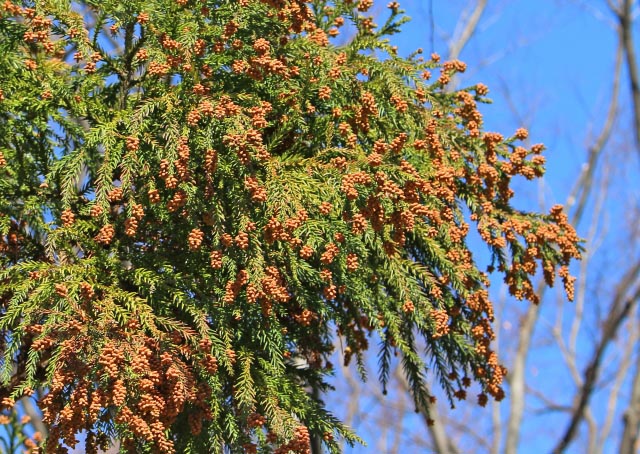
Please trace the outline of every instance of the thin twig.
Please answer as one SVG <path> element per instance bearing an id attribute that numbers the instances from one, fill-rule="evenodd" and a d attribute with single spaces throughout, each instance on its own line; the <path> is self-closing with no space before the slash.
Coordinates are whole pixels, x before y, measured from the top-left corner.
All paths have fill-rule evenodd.
<path id="1" fill-rule="evenodd" d="M 606 413 L 606 418 L 602 426 L 599 444 L 600 448 L 599 452 L 603 452 L 603 447 L 609 436 L 612 427 L 618 401 L 618 397 L 622 386 L 628 374 L 634 349 L 638 339 L 638 333 L 634 326 L 637 322 L 637 314 L 636 317 L 628 319 L 626 332 L 630 333 L 630 337 L 625 343 L 624 349 L 620 348 L 623 352 L 622 360 L 616 371 L 614 382 L 611 386 L 611 390 L 607 405 Z"/>
<path id="2" fill-rule="evenodd" d="M 567 211 L 571 210 L 575 204 L 575 209 L 572 215 L 572 220 L 574 223 L 582 218 L 583 214 L 588 198 L 592 191 L 593 180 L 595 171 L 597 167 L 597 162 L 603 151 L 610 137 L 617 117 L 623 50 L 622 36 L 619 33 L 619 40 L 616 52 L 614 76 L 611 98 L 606 119 L 602 129 L 599 135 L 594 142 L 588 149 L 588 153 L 587 162 L 583 165 L 583 169 L 567 201 L 566 206 Z"/>

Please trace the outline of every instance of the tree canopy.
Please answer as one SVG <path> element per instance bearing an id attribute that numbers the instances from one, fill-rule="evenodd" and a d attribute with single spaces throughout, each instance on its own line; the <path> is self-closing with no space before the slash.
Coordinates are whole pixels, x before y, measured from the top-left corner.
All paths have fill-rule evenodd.
<path id="1" fill-rule="evenodd" d="M 368 13 L 373 0 L 348 1 L 254 0 L 135 0 L 5 2 L 0 8 L 0 224 L 1 396 L 4 408 L 39 389 L 46 390 L 39 404 L 49 429 L 45 452 L 66 452 L 84 431 L 89 454 L 117 437 L 123 452 L 310 452 L 310 437 L 320 437 L 333 453 L 339 439 L 358 440 L 310 389 L 326 390 L 326 377 L 334 370 L 329 358 L 338 340 L 365 378 L 364 355 L 375 341 L 382 387 L 388 383 L 391 356 L 399 354 L 417 406 L 432 399 L 424 380 L 434 373 L 450 400 L 463 399 L 473 381 L 481 388 L 478 404 L 504 397 L 501 385 L 506 371 L 491 348 L 493 313 L 487 271 L 502 273 L 512 295 L 538 303 L 530 278 L 540 270 L 550 286 L 558 274 L 571 300 L 574 284 L 567 267 L 580 253 L 580 242 L 559 205 L 548 214 L 525 212 L 513 207 L 511 181 L 516 175 L 531 180 L 544 174 L 543 145 L 523 146 L 528 131 L 520 129 L 508 137 L 484 130 L 478 104 L 487 101 L 488 88 L 481 84 L 455 91 L 447 89 L 452 77 L 466 68 L 462 62 L 422 57 L 421 50 L 403 59 L 386 39 L 407 19 L 394 1 L 379 26 Z M 488 270 L 481 270 L 469 247 L 469 226 L 474 226 L 493 257 Z"/>

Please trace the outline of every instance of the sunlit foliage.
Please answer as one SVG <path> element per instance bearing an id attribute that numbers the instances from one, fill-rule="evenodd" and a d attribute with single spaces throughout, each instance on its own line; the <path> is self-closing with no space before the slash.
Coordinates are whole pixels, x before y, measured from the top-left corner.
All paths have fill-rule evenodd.
<path id="1" fill-rule="evenodd" d="M 339 336 L 346 354 L 364 374 L 363 356 L 377 338 L 381 383 L 386 386 L 392 354 L 399 354 L 417 406 L 431 399 L 424 385 L 427 374 L 435 374 L 450 399 L 463 399 L 472 381 L 480 385 L 479 404 L 503 397 L 502 382 L 506 372 L 491 349 L 493 310 L 487 293 L 488 277 L 469 251 L 467 234 L 472 225 L 490 249 L 495 269 L 503 274 L 513 296 L 537 302 L 530 278 L 540 270 L 551 286 L 557 272 L 571 297 L 573 280 L 568 273 L 569 261 L 580 256 L 577 236 L 559 206 L 546 215 L 518 211 L 510 204 L 512 176 L 532 179 L 543 175 L 543 146 L 520 147 L 528 132 L 519 129 L 510 137 L 485 131 L 477 105 L 489 91 L 481 84 L 451 93 L 446 84 L 466 66 L 458 61 L 440 62 L 438 56 L 400 58 L 386 40 L 405 20 L 395 1 L 379 26 L 367 12 L 373 1 L 217 0 L 40 1 L 17 4 L 7 0 L 0 10 L 0 288 L 3 405 L 11 407 L 15 399 L 39 389 L 47 390 L 39 403 L 49 430 L 45 452 L 66 452 L 83 432 L 89 454 L 119 438 L 123 452 L 240 452 L 309 453 L 311 437 L 320 437 L 333 453 L 339 439 L 358 440 L 313 394 L 334 367 L 327 361 Z M 340 46 L 342 30 L 353 34 Z M 426 351 L 417 351 L 418 339 L 427 345 Z"/>

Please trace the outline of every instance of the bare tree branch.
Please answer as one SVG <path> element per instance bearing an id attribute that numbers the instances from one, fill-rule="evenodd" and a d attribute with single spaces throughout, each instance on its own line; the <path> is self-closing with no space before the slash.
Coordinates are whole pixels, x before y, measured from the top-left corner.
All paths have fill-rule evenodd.
<path id="1" fill-rule="evenodd" d="M 640 153 L 640 77 L 635 52 L 632 34 L 632 0 L 624 0 L 621 8 L 619 11 L 618 16 L 627 65 L 634 115 L 634 136 L 637 152 Z"/>
<path id="2" fill-rule="evenodd" d="M 558 443 L 551 452 L 555 454 L 561 454 L 566 450 L 575 437 L 579 425 L 584 417 L 587 405 L 596 385 L 605 351 L 609 344 L 615 337 L 622 322 L 628 314 L 640 295 L 640 285 L 636 289 L 632 296 L 627 298 L 628 291 L 635 283 L 640 272 L 640 260 L 633 267 L 629 268 L 617 286 L 613 302 L 610 308 L 609 314 L 604 323 L 600 339 L 593 353 L 592 358 L 584 373 L 584 382 L 576 398 L 571 419 Z"/>
<path id="3" fill-rule="evenodd" d="M 518 341 L 518 345 L 509 376 L 510 394 L 510 410 L 505 445 L 504 454 L 517 454 L 523 415 L 524 411 L 525 391 L 525 382 L 526 362 L 534 329 L 539 313 L 539 306 L 531 304 L 528 308 L 525 316 L 520 326 Z"/>
<path id="4" fill-rule="evenodd" d="M 579 282 L 576 294 L 575 312 L 575 316 L 571 326 L 568 343 L 568 347 L 574 362 L 578 346 L 578 335 L 582 324 L 586 298 L 587 295 L 588 269 L 591 264 L 591 259 L 598 254 L 599 247 L 602 243 L 602 239 L 598 240 L 597 236 L 600 226 L 605 204 L 609 194 L 608 185 L 608 172 L 605 166 L 603 181 L 598 191 L 592 214 L 587 240 L 589 245 L 588 252 L 584 254 L 583 260 L 580 264 L 579 278 Z M 600 236 L 606 236 L 606 232 L 601 232 Z"/>
<path id="5" fill-rule="evenodd" d="M 581 220 L 586 204 L 587 200 L 592 191 L 593 181 L 598 159 L 602 153 L 611 135 L 612 131 L 617 115 L 621 74 L 622 60 L 624 50 L 621 33 L 620 36 L 616 54 L 613 84 L 611 98 L 606 119 L 602 129 L 600 133 L 594 142 L 588 149 L 588 155 L 587 162 L 583 165 L 583 169 L 567 201 L 566 207 L 568 211 L 576 204 L 575 210 L 572 215 L 572 220 Z"/>
<path id="6" fill-rule="evenodd" d="M 453 60 L 457 60 L 470 39 L 473 35 L 478 27 L 479 21 L 487 5 L 487 0 L 476 0 L 476 4 L 468 18 L 461 17 L 456 28 L 459 31 L 455 32 L 453 37 L 449 45 L 448 54 L 448 59 Z M 452 92 L 457 88 L 459 81 L 458 76 L 454 74 L 454 77 L 447 87 L 447 91 Z"/>
<path id="7" fill-rule="evenodd" d="M 588 446 L 587 454 L 595 454 L 597 443 L 597 423 L 592 412 L 590 408 L 586 408 L 585 413 L 585 419 L 587 422 L 589 428 L 588 435 L 588 441 L 587 448 Z"/>
<path id="8" fill-rule="evenodd" d="M 636 452 L 635 448 L 637 443 L 640 430 L 640 354 L 636 354 L 636 369 L 634 373 L 631 397 L 627 408 L 624 413 L 623 418 L 624 427 L 619 450 L 620 454 L 633 454 Z"/>
<path id="9" fill-rule="evenodd" d="M 437 405 L 434 404 L 428 408 L 420 407 L 418 409 L 430 433 L 435 449 L 438 454 L 455 454 L 460 452 L 453 444 L 453 442 L 446 432 L 445 427 L 437 409 Z M 397 367 L 395 375 L 405 392 L 410 393 L 410 387 L 404 374 Z"/>
<path id="10" fill-rule="evenodd" d="M 453 60 L 459 58 L 464 48 L 476 30 L 480 19 L 487 5 L 487 0 L 477 0 L 476 5 L 471 14 L 462 27 L 461 31 L 455 39 L 451 43 L 449 47 L 449 58 Z"/>
<path id="11" fill-rule="evenodd" d="M 632 324 L 637 323 L 637 319 L 628 319 L 628 329 L 626 331 L 630 333 L 630 338 L 626 341 L 621 363 L 617 369 L 616 377 L 612 385 L 607 405 L 606 416 L 600 435 L 599 452 L 603 452 L 603 447 L 609 436 L 615 415 L 615 411 L 618 401 L 618 396 L 623 383 L 629 372 L 629 370 L 634 348 L 638 340 L 638 335 L 637 330 L 633 329 Z"/>
<path id="12" fill-rule="evenodd" d="M 44 437 L 48 436 L 48 431 L 47 427 L 44 423 L 41 416 L 33 402 L 33 400 L 29 397 L 24 397 L 21 401 L 23 408 L 25 412 L 30 418 L 31 423 L 37 432 L 38 431 Z"/>

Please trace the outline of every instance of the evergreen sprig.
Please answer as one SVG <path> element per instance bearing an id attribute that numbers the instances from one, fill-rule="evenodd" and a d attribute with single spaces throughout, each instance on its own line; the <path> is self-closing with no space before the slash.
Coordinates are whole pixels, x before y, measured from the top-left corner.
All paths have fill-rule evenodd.
<path id="1" fill-rule="evenodd" d="M 440 62 L 439 56 L 401 58 L 387 40 L 407 19 L 394 1 L 381 27 L 367 13 L 373 1 L 227 0 L 7 1 L 0 8 L 0 304 L 2 403 L 9 409 L 18 398 L 43 389 L 39 404 L 49 431 L 44 452 L 64 452 L 84 430 L 88 454 L 118 438 L 123 452 L 309 452 L 311 437 L 320 437 L 331 452 L 338 452 L 338 439 L 353 443 L 360 440 L 328 411 L 312 389 L 328 390 L 325 378 L 334 371 L 328 360 L 339 336 L 347 363 L 354 357 L 362 377 L 370 339 L 379 339 L 379 380 L 387 387 L 392 355 L 398 353 L 417 407 L 426 408 L 431 399 L 424 380 L 435 373 L 449 399 L 463 399 L 472 381 L 482 388 L 477 402 L 503 398 L 504 369 L 491 349 L 493 314 L 487 276 L 471 255 L 466 234 L 474 223 L 514 296 L 538 303 L 530 280 L 541 265 L 549 286 L 558 272 L 571 299 L 574 290 L 569 263 L 580 256 L 579 240 L 558 205 L 548 214 L 521 212 L 512 207 L 511 177 L 537 178 L 545 171 L 541 144 L 528 149 L 517 144 L 528 136 L 522 128 L 509 138 L 483 130 L 477 102 L 486 102 L 487 88 L 481 84 L 457 91 L 446 89 L 453 75 L 466 69 L 461 61 Z M 336 45 L 333 40 L 346 25 L 356 33 L 346 45 Z"/>

